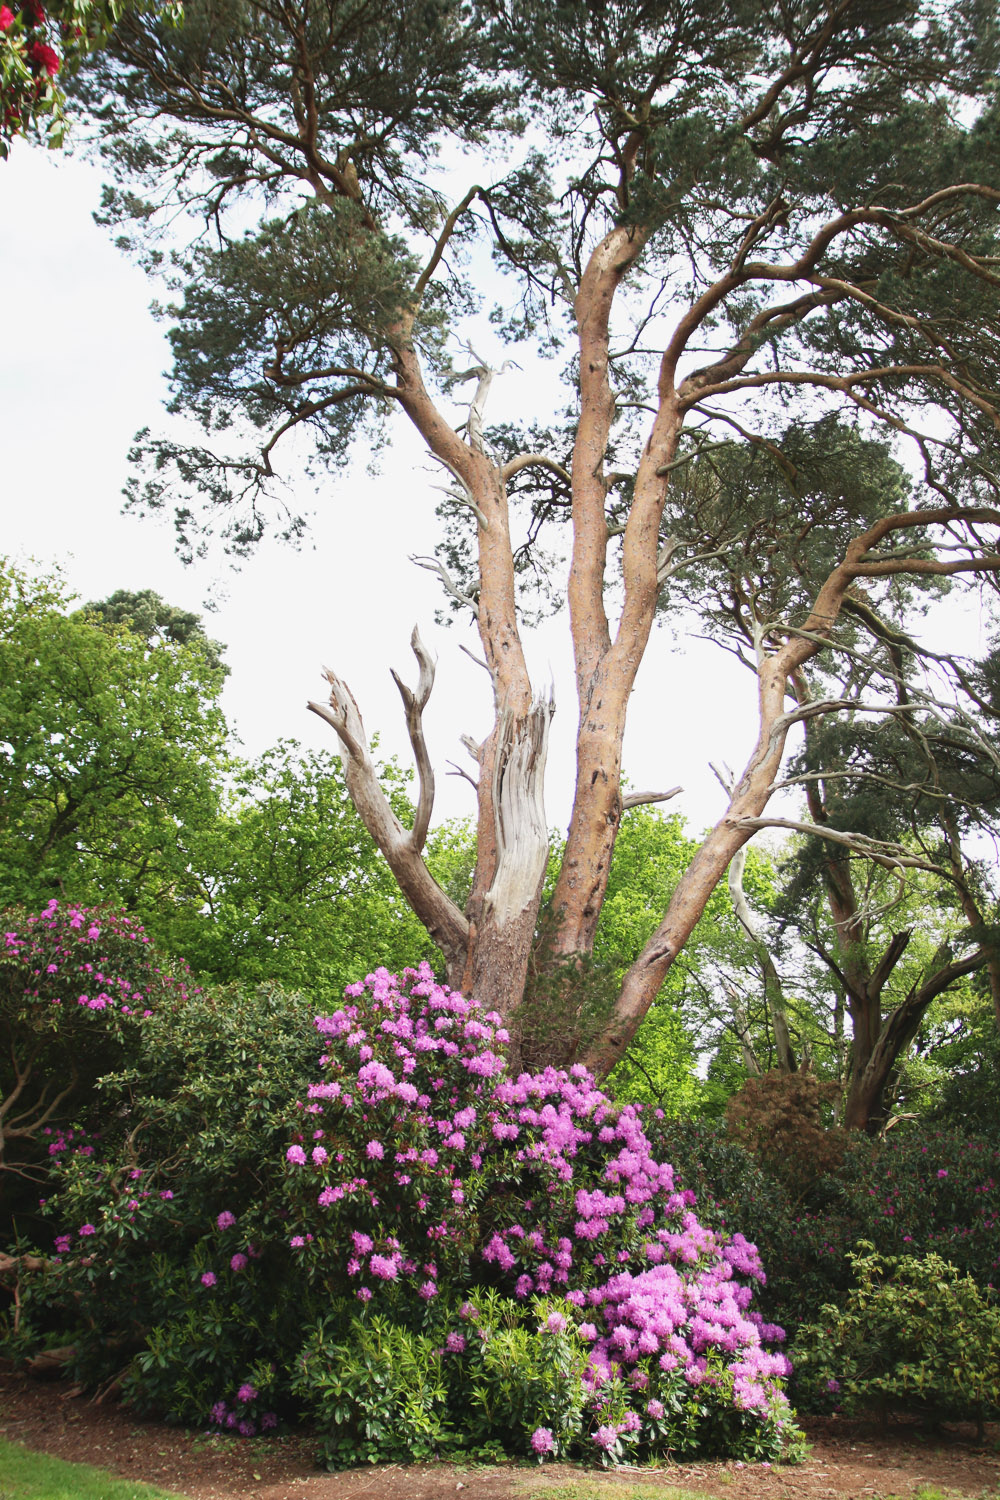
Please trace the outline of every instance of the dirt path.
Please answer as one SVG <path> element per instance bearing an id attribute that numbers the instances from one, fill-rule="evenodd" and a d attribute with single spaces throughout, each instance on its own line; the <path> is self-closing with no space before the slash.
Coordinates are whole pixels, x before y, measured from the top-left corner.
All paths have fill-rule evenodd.
<path id="1" fill-rule="evenodd" d="M 460 1468 L 448 1465 L 392 1466 L 330 1474 L 316 1471 L 308 1436 L 253 1442 L 190 1433 L 139 1419 L 121 1406 L 98 1406 L 70 1394 L 62 1383 L 32 1381 L 9 1370 L 0 1370 L 0 1435 L 63 1458 L 88 1462 L 127 1476 L 181 1491 L 193 1500 L 425 1500 L 528 1500 L 554 1486 L 581 1484 L 581 1471 L 566 1466 Z M 1000 1497 L 1000 1427 L 988 1427 L 986 1442 L 976 1446 L 972 1427 L 928 1433 L 915 1424 L 893 1426 L 884 1437 L 869 1425 L 833 1419 L 807 1425 L 813 1448 L 805 1464 L 778 1469 L 730 1464 L 672 1465 L 663 1469 L 588 1473 L 586 1481 L 616 1486 L 620 1500 L 622 1481 L 680 1486 L 732 1500 L 864 1500 L 868 1497 L 910 1496 L 924 1484 L 972 1497 Z"/>

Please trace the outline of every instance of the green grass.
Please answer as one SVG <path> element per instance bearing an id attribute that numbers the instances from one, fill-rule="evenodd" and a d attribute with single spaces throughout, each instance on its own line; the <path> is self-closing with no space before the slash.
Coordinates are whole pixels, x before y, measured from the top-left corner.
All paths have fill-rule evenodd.
<path id="1" fill-rule="evenodd" d="M 71 1463 L 32 1451 L 19 1444 L 0 1439 L 0 1500 L 185 1500 L 178 1493 L 148 1486 L 137 1481 L 116 1477 L 107 1472 L 87 1465 Z"/>

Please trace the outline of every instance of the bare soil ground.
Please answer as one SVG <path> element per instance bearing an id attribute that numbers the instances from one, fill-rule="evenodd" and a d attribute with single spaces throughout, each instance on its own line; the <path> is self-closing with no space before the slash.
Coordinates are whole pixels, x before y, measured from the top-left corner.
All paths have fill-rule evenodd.
<path id="1" fill-rule="evenodd" d="M 553 1488 L 582 1484 L 581 1471 L 563 1465 L 471 1467 L 444 1465 L 387 1466 L 330 1474 L 317 1470 L 309 1434 L 253 1442 L 190 1432 L 140 1419 L 121 1405 L 94 1405 L 58 1381 L 40 1382 L 0 1367 L 0 1436 L 68 1460 L 86 1462 L 202 1500 L 434 1500 L 529 1500 Z M 731 1500 L 864 1500 L 868 1497 L 909 1497 L 926 1484 L 969 1497 L 1000 1497 L 1000 1426 L 988 1427 L 984 1443 L 976 1444 L 973 1427 L 953 1426 L 931 1432 L 914 1423 L 895 1423 L 884 1434 L 871 1424 L 833 1418 L 805 1423 L 813 1449 L 804 1463 L 791 1467 L 742 1466 L 731 1462 L 669 1465 L 656 1470 L 587 1471 L 586 1485 L 614 1488 L 620 1498 L 622 1482 L 679 1487 Z"/>

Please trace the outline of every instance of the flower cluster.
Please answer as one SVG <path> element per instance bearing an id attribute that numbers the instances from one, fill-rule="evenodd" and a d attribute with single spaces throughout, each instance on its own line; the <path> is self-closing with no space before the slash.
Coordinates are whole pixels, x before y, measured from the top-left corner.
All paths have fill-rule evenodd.
<path id="1" fill-rule="evenodd" d="M 104 40 L 121 16 L 123 6 L 115 0 L 45 0 L 0 0 L 0 160 L 8 154 L 10 139 L 34 127 L 40 128 L 44 117 L 49 117 L 48 142 L 53 146 L 61 144 L 63 129 L 63 100 L 57 77 L 73 69 L 87 52 Z M 180 16 L 178 0 L 163 0 L 159 8 L 168 16 Z"/>
<path id="2" fill-rule="evenodd" d="M 60 27 L 56 18 L 48 13 L 39 0 L 11 0 L 0 5 L 0 95 L 3 107 L 0 119 L 0 148 L 7 137 L 21 129 L 34 115 L 52 107 L 54 93 L 52 82 L 60 71 L 63 61 L 62 51 L 67 43 L 72 47 L 82 33 L 72 22 Z"/>
<path id="3" fill-rule="evenodd" d="M 323 1076 L 299 1103 L 301 1129 L 286 1153 L 289 1192 L 303 1229 L 289 1240 L 308 1275 L 340 1259 L 344 1280 L 361 1304 L 413 1317 L 406 1309 L 440 1300 L 443 1308 L 457 1305 L 474 1285 L 491 1285 L 527 1313 L 543 1298 L 563 1299 L 546 1313 L 541 1331 L 559 1335 L 568 1325 L 590 1346 L 585 1378 L 597 1446 L 613 1456 L 622 1444 L 655 1439 L 646 1429 L 665 1392 L 717 1386 L 719 1400 L 751 1420 L 773 1423 L 788 1415 L 780 1387 L 790 1363 L 763 1346 L 783 1334 L 749 1311 L 753 1282 L 764 1280 L 757 1251 L 738 1234 L 727 1240 L 701 1225 L 692 1211 L 694 1195 L 676 1190 L 671 1166 L 656 1160 L 642 1125 L 641 1107 L 614 1104 L 582 1066 L 507 1078 L 501 1018 L 437 983 L 427 965 L 397 978 L 381 969 L 347 990 L 347 1005 L 315 1022 L 324 1041 Z M 456 1325 L 447 1334 L 443 1351 L 463 1355 L 468 1330 Z M 546 1429 L 530 1435 L 531 1450 L 543 1458 Z M 621 1389 L 634 1404 L 621 1411 Z"/>
<path id="4" fill-rule="evenodd" d="M 150 942 L 142 927 L 119 910 L 61 905 L 54 899 L 38 914 L 29 915 L 4 934 L 4 950 L 19 961 L 25 978 L 24 997 L 53 1006 L 75 1006 L 92 1012 L 117 1011 L 122 1015 L 149 1014 L 148 1004 L 153 986 L 166 977 L 144 953 L 128 954 L 130 944 L 140 950 Z"/>

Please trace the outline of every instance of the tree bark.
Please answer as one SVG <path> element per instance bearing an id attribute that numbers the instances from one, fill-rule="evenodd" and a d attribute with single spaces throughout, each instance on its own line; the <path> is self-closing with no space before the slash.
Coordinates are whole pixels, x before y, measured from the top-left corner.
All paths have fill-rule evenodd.
<path id="1" fill-rule="evenodd" d="M 506 708 L 501 710 L 493 760 L 489 805 L 494 819 L 489 841 L 493 876 L 483 895 L 466 963 L 466 988 L 488 1010 L 496 1010 L 514 1029 L 513 1042 L 517 1048 L 516 1013 L 522 1000 L 549 850 L 543 795 L 549 728 L 554 706 L 551 699 L 537 699 L 523 715 Z"/>

